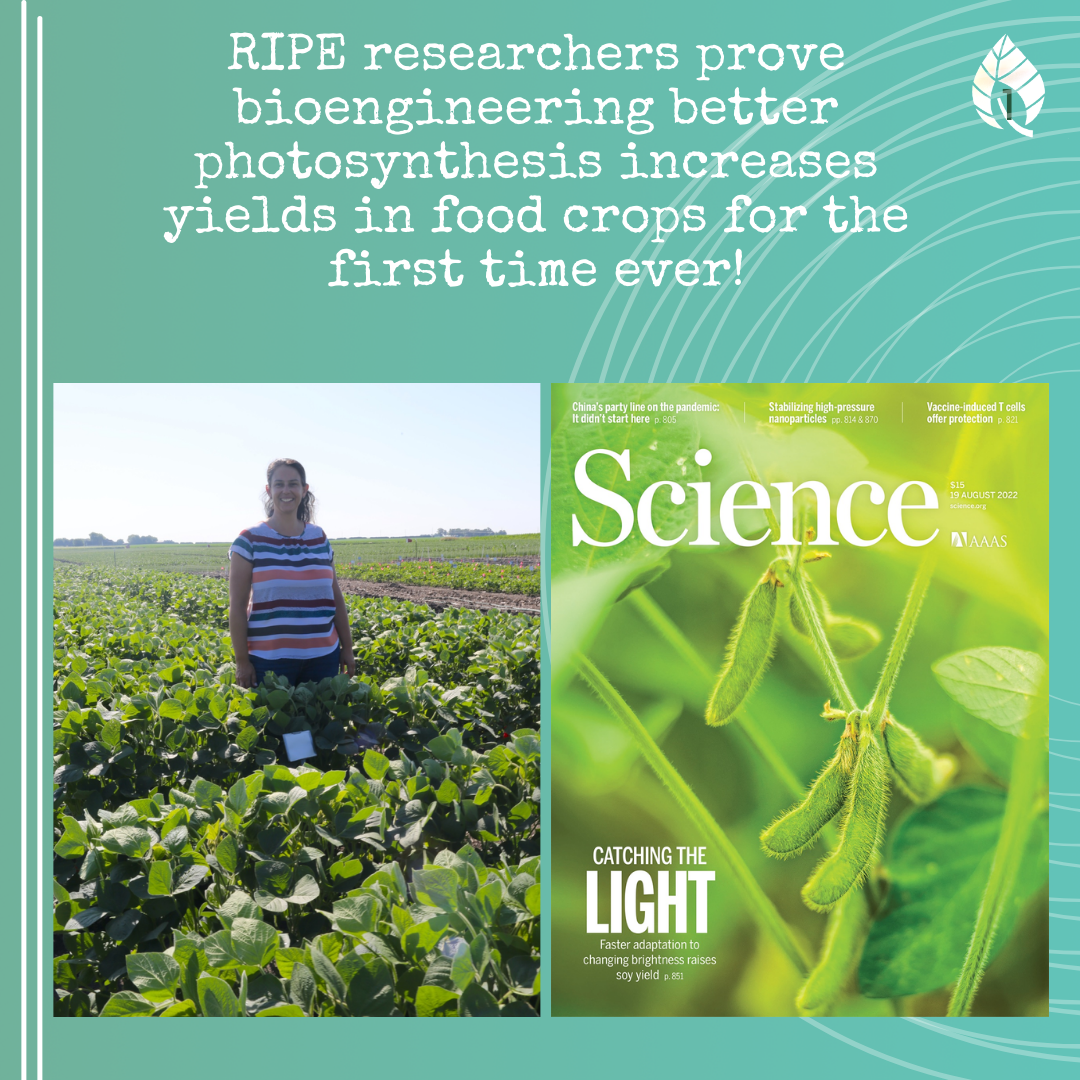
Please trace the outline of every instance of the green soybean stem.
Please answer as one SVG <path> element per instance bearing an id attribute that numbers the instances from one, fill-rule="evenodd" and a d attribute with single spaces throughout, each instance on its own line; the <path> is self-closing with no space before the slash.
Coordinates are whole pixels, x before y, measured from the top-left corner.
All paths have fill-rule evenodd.
<path id="1" fill-rule="evenodd" d="M 872 729 L 876 730 L 886 712 L 903 658 L 913 633 L 917 619 L 936 565 L 936 557 L 928 548 L 924 553 L 908 594 L 904 609 L 897 627 L 870 706 L 868 721 Z"/>
<path id="2" fill-rule="evenodd" d="M 858 707 L 843 677 L 837 660 L 827 640 L 816 610 L 811 602 L 802 568 L 801 545 L 797 545 L 789 554 L 792 570 L 789 577 L 799 602 L 806 613 L 806 622 L 814 647 L 825 670 L 826 678 L 834 693 L 844 704 L 845 709 L 850 711 Z M 743 442 L 737 421 L 730 407 L 724 404 L 724 409 L 734 432 L 734 436 L 742 461 L 750 479 L 760 485 L 761 478 L 751 457 Z M 772 533 L 780 535 L 780 525 L 770 504 L 766 504 L 764 512 Z"/>
<path id="3" fill-rule="evenodd" d="M 715 677 L 715 671 L 707 663 L 685 636 L 643 587 L 631 593 L 627 598 L 645 620 L 670 647 L 690 666 L 701 675 L 703 686 L 707 694 Z M 743 706 L 737 713 L 735 719 L 753 746 L 793 797 L 800 799 L 805 795 L 805 789 L 758 725 L 747 713 Z"/>
<path id="4" fill-rule="evenodd" d="M 1039 785 L 1045 744 L 1048 713 L 1047 680 L 1045 676 L 1043 689 L 1028 715 L 1022 736 L 1017 741 L 1004 816 L 989 876 L 980 904 L 968 950 L 948 1007 L 947 1017 L 961 1017 L 969 1014 L 986 966 L 1003 909 L 1010 900 L 1031 823 Z"/>
<path id="5" fill-rule="evenodd" d="M 788 575 L 791 586 L 794 590 L 796 601 L 800 606 L 813 644 L 833 693 L 838 697 L 846 711 L 850 711 L 858 707 L 856 702 L 841 672 L 838 661 L 828 641 L 817 610 L 812 602 L 805 575 L 799 568 Z"/>
<path id="6" fill-rule="evenodd" d="M 630 734 L 647 762 L 700 832 L 718 848 L 744 898 L 754 919 L 765 932 L 771 935 L 801 975 L 805 977 L 809 973 L 812 961 L 752 874 L 726 834 L 657 745 L 643 725 L 618 692 L 588 658 L 579 652 L 576 656 L 579 674 Z"/>

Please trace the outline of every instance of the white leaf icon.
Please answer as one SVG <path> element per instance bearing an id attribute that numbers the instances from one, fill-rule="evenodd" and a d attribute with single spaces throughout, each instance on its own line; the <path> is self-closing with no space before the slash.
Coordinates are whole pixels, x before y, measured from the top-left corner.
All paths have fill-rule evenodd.
<path id="1" fill-rule="evenodd" d="M 1045 88 L 1042 77 L 1034 66 L 1008 36 L 1004 35 L 989 51 L 976 73 L 972 90 L 973 101 L 982 119 L 995 128 L 1002 128 L 995 114 L 993 94 L 999 83 L 1002 90 L 997 99 L 997 110 L 1005 121 L 1018 132 L 1030 137 L 1034 131 L 1014 121 L 1013 98 L 1014 91 L 1018 95 L 1025 109 L 1025 124 L 1030 125 L 1042 108 L 1045 98 Z"/>

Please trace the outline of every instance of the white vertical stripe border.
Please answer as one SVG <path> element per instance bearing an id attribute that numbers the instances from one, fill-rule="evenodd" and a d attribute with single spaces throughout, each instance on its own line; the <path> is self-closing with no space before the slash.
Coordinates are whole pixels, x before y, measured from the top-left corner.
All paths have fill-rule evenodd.
<path id="1" fill-rule="evenodd" d="M 38 546 L 36 593 L 37 623 L 37 689 L 38 711 L 36 760 L 40 777 L 43 758 L 44 701 L 42 695 L 44 669 L 43 614 L 44 551 L 41 541 L 43 526 L 43 269 L 44 261 L 43 220 L 43 16 L 37 16 L 37 231 L 36 256 L 37 284 L 37 372 L 36 429 L 37 473 L 36 537 Z M 44 874 L 38 869 L 37 880 L 37 970 L 38 974 L 36 1063 L 38 1080 L 44 1080 L 43 1044 L 45 999 L 44 994 Z M 44 823 L 43 792 L 39 791 L 37 802 L 37 850 L 41 859 L 44 848 Z"/>
<path id="2" fill-rule="evenodd" d="M 21 1 L 20 139 L 20 259 L 21 281 L 20 304 L 20 370 L 21 374 L 20 443 L 20 557 L 21 674 L 20 697 L 21 713 L 20 736 L 21 793 L 20 816 L 20 929 L 20 983 L 21 987 L 20 1020 L 20 1080 L 27 1079 L 28 965 L 28 911 L 27 907 L 28 827 L 28 754 L 27 615 L 28 611 L 27 580 L 28 549 L 27 526 L 27 375 L 28 320 L 27 249 L 27 119 L 28 115 L 27 0 Z"/>

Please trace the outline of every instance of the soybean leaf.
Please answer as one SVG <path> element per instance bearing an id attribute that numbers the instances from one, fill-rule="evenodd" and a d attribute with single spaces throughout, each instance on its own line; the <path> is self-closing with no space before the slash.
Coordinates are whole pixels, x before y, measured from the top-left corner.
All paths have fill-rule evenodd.
<path id="1" fill-rule="evenodd" d="M 346 897 L 333 903 L 333 919 L 338 928 L 346 933 L 357 935 L 373 930 L 376 925 L 379 907 L 378 900 L 373 896 L 369 894 L 355 897 Z"/>
<path id="2" fill-rule="evenodd" d="M 1000 790 L 966 786 L 947 792 L 934 803 L 915 811 L 897 827 L 888 861 L 891 884 L 882 914 L 872 925 L 859 968 L 859 986 L 865 997 L 888 998 L 932 991 L 956 980 L 962 966 L 999 835 L 1006 797 Z M 1007 941 L 1023 901 L 1037 891 L 1048 874 L 1046 816 L 1033 823 L 1012 896 L 1005 906 L 991 952 L 992 958 Z"/>
<path id="3" fill-rule="evenodd" d="M 256 889 L 253 895 L 254 902 L 262 909 L 274 913 L 281 913 L 286 911 L 288 907 L 287 901 L 284 898 L 276 896 L 262 889 Z"/>
<path id="4" fill-rule="evenodd" d="M 202 944 L 209 966 L 216 969 L 234 968 L 238 962 L 233 949 L 230 930 L 221 930 L 207 937 Z"/>
<path id="5" fill-rule="evenodd" d="M 303 962 L 297 962 L 293 964 L 290 976 L 290 998 L 294 1005 L 301 1007 L 308 1016 L 313 1015 L 313 1010 L 317 987 L 314 976 L 309 968 Z"/>
<path id="6" fill-rule="evenodd" d="M 472 982 L 463 992 L 459 1000 L 459 1015 L 473 1017 L 500 1015 L 498 1005 L 494 997 L 485 989 L 476 982 Z"/>
<path id="7" fill-rule="evenodd" d="M 277 929 L 264 922 L 254 919 L 238 917 L 234 921 L 231 929 L 232 949 L 237 959 L 243 964 L 264 967 L 272 960 L 277 950 L 279 941 Z"/>
<path id="8" fill-rule="evenodd" d="M 168 861 L 156 861 L 151 864 L 147 879 L 147 885 L 148 893 L 152 896 L 171 896 L 173 884 L 172 868 Z"/>
<path id="9" fill-rule="evenodd" d="M 116 941 L 124 941 L 131 936 L 140 920 L 140 913 L 134 909 L 130 909 L 114 920 L 106 928 L 106 934 Z"/>
<path id="10" fill-rule="evenodd" d="M 81 931 L 86 929 L 101 919 L 106 913 L 104 909 L 95 907 L 91 907 L 78 913 L 69 919 L 63 928 L 67 931 Z"/>
<path id="11" fill-rule="evenodd" d="M 354 973 L 345 996 L 350 1013 L 354 1016 L 388 1016 L 394 1006 L 394 987 L 389 968 L 378 958 L 372 956 Z"/>
<path id="12" fill-rule="evenodd" d="M 292 891 L 286 898 L 287 902 L 296 905 L 306 904 L 318 898 L 320 891 L 318 884 L 315 878 L 309 874 L 305 874 L 298 879 L 293 886 Z"/>
<path id="13" fill-rule="evenodd" d="M 174 877 L 172 893 L 174 896 L 192 889 L 199 884 L 209 872 L 208 866 L 196 863 L 182 867 L 179 874 Z"/>
<path id="14" fill-rule="evenodd" d="M 472 982 L 475 976 L 470 949 L 468 943 L 459 938 L 452 954 L 449 958 L 451 962 L 450 978 L 457 989 L 462 990 Z"/>
<path id="15" fill-rule="evenodd" d="M 263 889 L 275 895 L 282 896 L 288 891 L 292 869 L 289 863 L 278 860 L 267 860 L 256 864 L 256 878 Z"/>
<path id="16" fill-rule="evenodd" d="M 114 719 L 110 719 L 103 724 L 98 734 L 98 741 L 114 752 L 120 745 L 122 734 L 122 727 L 118 720 Z"/>
<path id="17" fill-rule="evenodd" d="M 458 877 L 455 871 L 446 867 L 430 866 L 426 869 L 413 872 L 413 883 L 417 899 L 421 903 L 445 912 L 455 912 L 458 907 Z"/>
<path id="18" fill-rule="evenodd" d="M 409 926 L 401 935 L 401 945 L 406 954 L 416 959 L 422 958 L 436 946 L 446 930 L 450 918 L 445 915 L 441 915 Z"/>
<path id="19" fill-rule="evenodd" d="M 161 843 L 168 850 L 174 854 L 181 852 L 188 842 L 189 838 L 188 828 L 184 823 L 171 829 L 162 836 Z"/>
<path id="20" fill-rule="evenodd" d="M 969 713 L 1015 735 L 1019 734 L 1045 671 L 1045 664 L 1037 654 L 1008 647 L 986 647 L 955 653 L 940 660 L 931 667 L 941 686 Z"/>
<path id="21" fill-rule="evenodd" d="M 416 996 L 416 1012 L 418 1017 L 442 1017 L 458 1015 L 458 996 L 453 992 L 438 986 L 424 985 L 418 989 Z"/>
<path id="22" fill-rule="evenodd" d="M 441 784 L 437 790 L 436 797 L 439 803 L 444 805 L 448 805 L 460 799 L 460 791 L 457 784 L 447 778 Z"/>
<path id="23" fill-rule="evenodd" d="M 181 702 L 175 699 L 170 698 L 163 701 L 159 708 L 160 717 L 176 721 L 183 719 L 184 708 Z"/>
<path id="24" fill-rule="evenodd" d="M 131 953 L 125 958 L 127 974 L 131 981 L 147 1000 L 160 1003 L 174 997 L 181 973 L 180 966 L 172 956 L 159 952 L 157 953 Z"/>
<path id="25" fill-rule="evenodd" d="M 537 884 L 530 887 L 525 894 L 525 904 L 532 915 L 540 915 L 541 911 L 541 885 Z"/>
<path id="26" fill-rule="evenodd" d="M 450 761 L 458 747 L 457 743 L 447 736 L 441 735 L 433 738 L 427 743 L 427 751 L 436 758 L 443 761 Z"/>
<path id="27" fill-rule="evenodd" d="M 533 995 L 536 991 L 536 982 L 540 973 L 540 967 L 539 960 L 526 956 L 516 955 L 510 957 L 507 962 L 507 968 L 511 981 L 511 988 L 515 993 L 527 996 Z"/>
<path id="28" fill-rule="evenodd" d="M 239 1002 L 228 983 L 214 976 L 204 976 L 198 980 L 197 987 L 200 1005 L 204 1015 L 210 1017 L 238 1017 L 240 1013 Z"/>
<path id="29" fill-rule="evenodd" d="M 198 1013 L 194 1000 L 186 999 L 187 1000 L 178 1001 L 170 1006 L 161 1013 L 161 1017 L 184 1016 L 196 1016 Z"/>
<path id="30" fill-rule="evenodd" d="M 152 842 L 151 834 L 145 829 L 129 826 L 110 830 L 104 833 L 101 838 L 101 844 L 108 851 L 125 855 L 131 858 L 143 858 L 149 853 Z"/>
<path id="31" fill-rule="evenodd" d="M 220 787 L 201 778 L 197 778 L 191 786 L 191 794 L 195 799 L 198 806 L 204 809 L 210 809 L 214 803 L 222 798 L 223 793 Z"/>
<path id="32" fill-rule="evenodd" d="M 258 1017 L 303 1017 L 307 1015 L 303 1009 L 297 1005 L 293 1004 L 281 1004 L 258 1011 L 255 1015 Z"/>
<path id="33" fill-rule="evenodd" d="M 226 834 L 219 842 L 215 850 L 214 855 L 222 869 L 231 874 L 235 873 L 240 861 L 240 851 L 238 843 L 233 836 Z"/>
<path id="34" fill-rule="evenodd" d="M 243 779 L 239 779 L 230 787 L 225 804 L 239 815 L 243 815 L 251 803 L 247 785 Z"/>
<path id="35" fill-rule="evenodd" d="M 75 818 L 68 816 L 62 818 L 64 826 L 64 833 L 54 847 L 55 853 L 62 858 L 71 859 L 84 855 L 89 845 L 89 841 L 81 824 Z"/>
<path id="36" fill-rule="evenodd" d="M 101 1016 L 148 1017 L 154 1016 L 154 1004 L 140 994 L 130 991 L 121 991 L 110 998 L 101 1012 Z"/>
<path id="37" fill-rule="evenodd" d="M 389 767 L 389 760 L 382 754 L 377 751 L 368 749 L 364 756 L 364 770 L 372 780 L 381 780 L 386 773 Z"/>
<path id="38" fill-rule="evenodd" d="M 330 994 L 338 1000 L 344 1000 L 346 996 L 346 984 L 332 962 L 320 949 L 312 947 L 311 956 L 316 975 L 323 983 Z"/>

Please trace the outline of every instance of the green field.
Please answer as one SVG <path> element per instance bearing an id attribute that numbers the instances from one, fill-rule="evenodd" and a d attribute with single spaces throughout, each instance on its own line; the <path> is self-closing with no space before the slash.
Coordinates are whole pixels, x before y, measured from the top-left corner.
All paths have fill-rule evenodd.
<path id="1" fill-rule="evenodd" d="M 396 563 L 399 559 L 449 561 L 488 559 L 519 561 L 538 566 L 540 554 L 540 536 L 535 533 L 443 540 L 438 538 L 349 540 L 332 540 L 338 566 Z M 230 542 L 216 542 L 207 544 L 163 544 L 123 547 L 54 547 L 54 563 L 193 573 L 210 573 L 227 569 Z"/>
<path id="2" fill-rule="evenodd" d="M 228 587 L 225 581 L 179 574 L 58 566 L 55 573 L 54 678 L 54 1013 L 61 1016 L 537 1016 L 540 954 L 540 707 L 539 618 L 452 608 L 439 613 L 409 601 L 347 598 L 358 673 L 294 687 L 270 677 L 256 690 L 237 687 L 227 626 Z M 291 763 L 284 747 L 286 733 L 311 732 L 315 756 Z"/>

